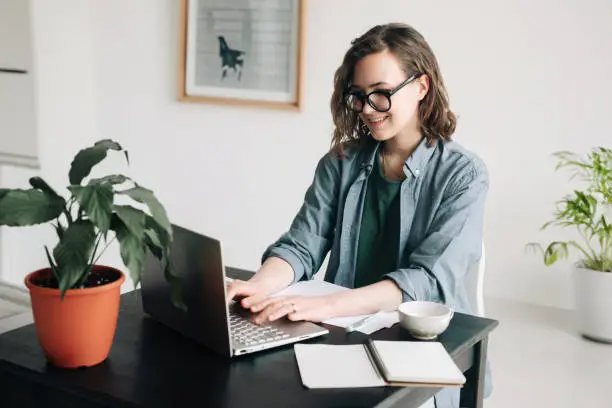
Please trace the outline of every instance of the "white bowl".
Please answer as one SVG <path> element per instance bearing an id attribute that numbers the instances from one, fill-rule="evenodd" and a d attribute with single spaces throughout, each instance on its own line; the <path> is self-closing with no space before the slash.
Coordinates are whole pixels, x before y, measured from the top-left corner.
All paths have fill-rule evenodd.
<path id="1" fill-rule="evenodd" d="M 409 331 L 412 336 L 421 340 L 432 340 L 447 329 L 455 312 L 449 307 L 440 303 L 425 301 L 409 301 L 401 304 L 398 308 L 400 323 L 402 327 Z"/>

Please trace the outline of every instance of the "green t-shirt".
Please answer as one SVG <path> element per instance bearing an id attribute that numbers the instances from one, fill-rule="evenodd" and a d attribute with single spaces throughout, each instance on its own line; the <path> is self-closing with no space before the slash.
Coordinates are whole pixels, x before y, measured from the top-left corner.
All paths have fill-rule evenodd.
<path id="1" fill-rule="evenodd" d="M 400 216 L 400 193 L 401 181 L 391 181 L 384 176 L 380 162 L 380 155 L 377 153 L 373 170 L 368 179 L 358 245 L 354 288 L 361 287 L 377 282 L 385 274 L 396 269 L 399 240 Z"/>

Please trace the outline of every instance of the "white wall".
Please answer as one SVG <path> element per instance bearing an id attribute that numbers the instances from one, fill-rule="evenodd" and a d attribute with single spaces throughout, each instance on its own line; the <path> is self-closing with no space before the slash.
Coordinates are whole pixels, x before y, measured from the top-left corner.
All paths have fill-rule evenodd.
<path id="1" fill-rule="evenodd" d="M 350 41 L 373 24 L 399 20 L 412 24 L 426 36 L 438 56 L 451 96 L 452 106 L 460 118 L 457 140 L 481 155 L 489 166 L 492 181 L 486 216 L 487 271 L 486 290 L 489 295 L 569 308 L 572 303 L 566 266 L 544 269 L 539 258 L 524 253 L 524 246 L 528 241 L 553 237 L 537 230 L 552 213 L 552 205 L 569 187 L 563 174 L 555 175 L 550 153 L 561 148 L 585 152 L 591 147 L 611 141 L 612 127 L 607 111 L 612 104 L 612 82 L 607 78 L 612 69 L 612 4 L 605 0 L 488 2 L 483 0 L 430 2 L 385 1 L 381 8 L 366 0 L 310 0 L 308 6 L 305 64 L 305 102 L 302 114 L 202 104 L 182 104 L 174 101 L 176 76 L 178 1 L 110 0 L 103 2 L 65 0 L 49 5 L 40 0 L 36 4 L 41 156 L 44 174 L 55 181 L 65 180 L 68 165 L 74 152 L 98 136 L 117 139 L 131 151 L 133 178 L 157 192 L 174 222 L 223 239 L 227 264 L 256 269 L 262 249 L 287 228 L 310 182 L 317 159 L 328 148 L 331 123 L 328 107 L 333 73 Z"/>

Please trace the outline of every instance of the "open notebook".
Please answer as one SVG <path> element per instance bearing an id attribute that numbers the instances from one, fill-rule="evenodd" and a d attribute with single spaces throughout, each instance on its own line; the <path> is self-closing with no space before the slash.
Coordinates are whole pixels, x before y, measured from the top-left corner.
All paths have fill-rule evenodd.
<path id="1" fill-rule="evenodd" d="M 369 340 L 366 344 L 344 345 L 296 344 L 294 348 L 303 385 L 308 388 L 341 388 L 372 387 L 389 385 L 404 386 L 434 386 L 438 387 L 461 386 L 465 383 L 466 379 L 440 342 L 390 341 L 375 341 Z"/>

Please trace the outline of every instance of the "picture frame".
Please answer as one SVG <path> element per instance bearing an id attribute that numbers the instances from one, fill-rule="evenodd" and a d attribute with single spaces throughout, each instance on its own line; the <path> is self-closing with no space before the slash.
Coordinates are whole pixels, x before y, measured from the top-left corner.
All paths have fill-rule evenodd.
<path id="1" fill-rule="evenodd" d="M 306 0 L 181 0 L 179 35 L 178 101 L 215 103 L 279 109 L 300 110 L 302 105 L 302 71 L 304 48 L 304 27 Z"/>

